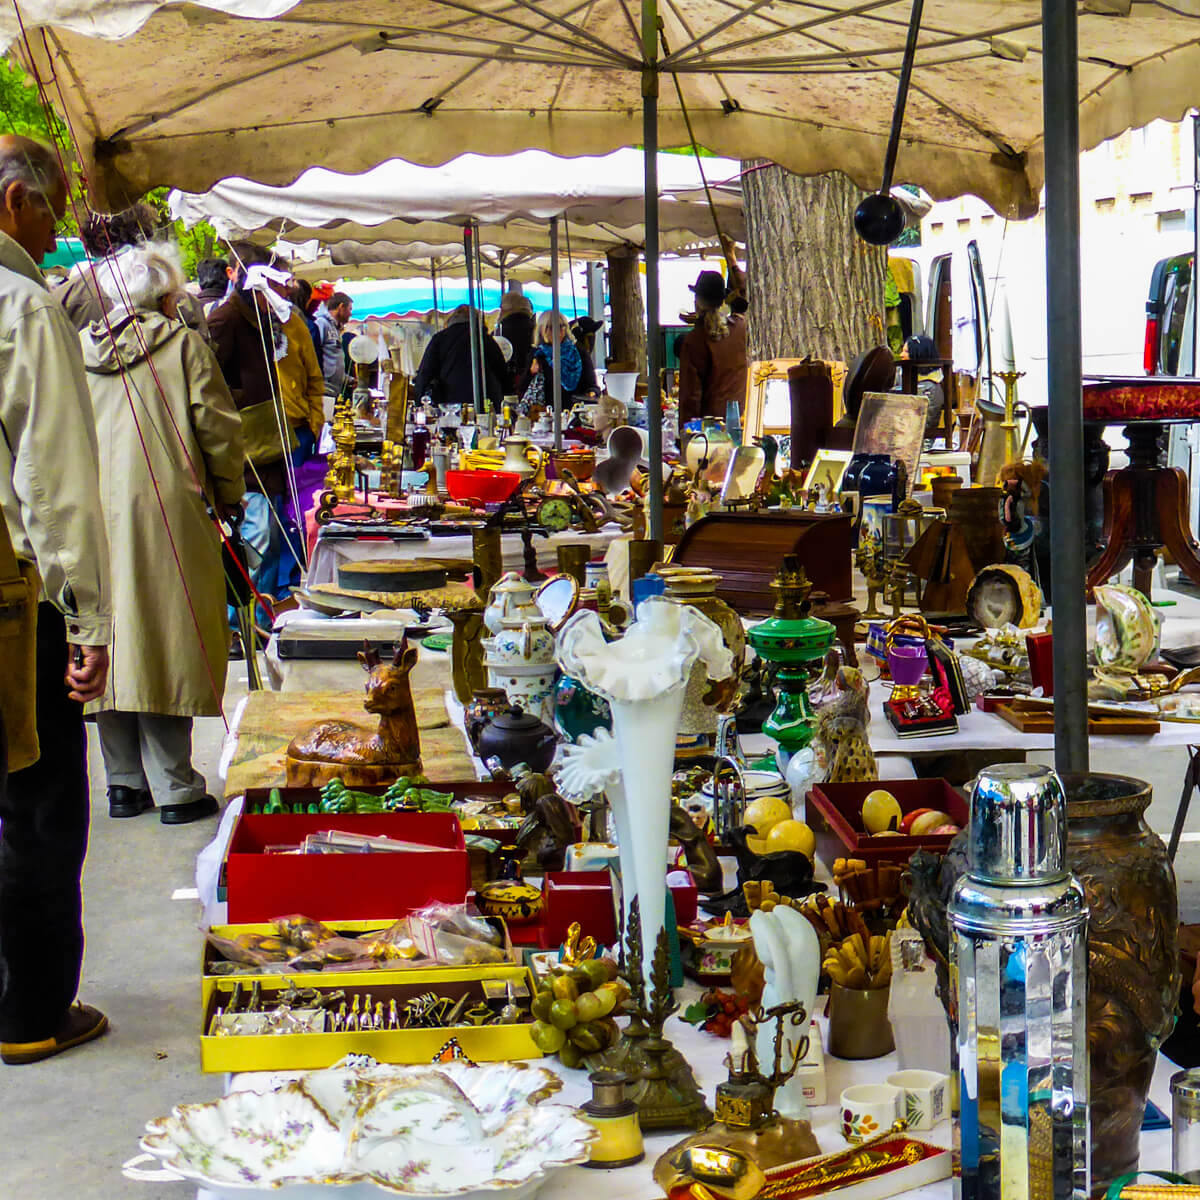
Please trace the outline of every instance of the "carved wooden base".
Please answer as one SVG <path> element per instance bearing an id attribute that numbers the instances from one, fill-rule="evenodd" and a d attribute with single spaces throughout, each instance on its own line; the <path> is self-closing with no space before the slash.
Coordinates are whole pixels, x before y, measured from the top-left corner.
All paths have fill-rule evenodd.
<path id="1" fill-rule="evenodd" d="M 408 777 L 422 773 L 422 764 L 420 758 L 413 762 L 388 764 L 340 763 L 297 759 L 288 754 L 285 760 L 286 781 L 288 787 L 321 787 L 334 779 L 339 779 L 348 787 L 352 788 L 373 785 L 387 785 L 402 777 Z"/>
<path id="2" fill-rule="evenodd" d="M 1188 578 L 1200 586 L 1200 549 L 1188 525 L 1189 500 L 1187 475 L 1181 470 L 1149 464 L 1135 456 L 1135 443 L 1128 428 L 1125 433 L 1130 437 L 1131 466 L 1107 474 L 1104 483 L 1105 517 L 1105 549 L 1088 572 L 1087 585 L 1089 600 L 1092 590 L 1133 560 L 1133 586 L 1149 598 L 1158 547 L 1164 547 Z"/>

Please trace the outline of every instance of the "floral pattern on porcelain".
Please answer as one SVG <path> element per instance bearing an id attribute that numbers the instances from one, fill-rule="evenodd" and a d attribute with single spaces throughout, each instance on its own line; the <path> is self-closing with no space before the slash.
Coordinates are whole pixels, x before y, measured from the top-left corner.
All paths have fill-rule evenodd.
<path id="1" fill-rule="evenodd" d="M 166 1168 L 223 1196 L 253 1190 L 337 1188 L 353 1198 L 377 1188 L 401 1196 L 482 1198 L 501 1190 L 509 1200 L 531 1195 L 554 1171 L 586 1160 L 595 1131 L 565 1105 L 540 1103 L 562 1086 L 551 1072 L 517 1063 L 500 1063 L 477 1067 L 455 1062 L 434 1068 L 391 1068 L 357 1057 L 327 1071 L 314 1072 L 269 1091 L 238 1090 L 208 1104 L 178 1106 L 170 1116 L 150 1122 L 141 1146 Z"/>
<path id="2" fill-rule="evenodd" d="M 499 632 L 493 638 L 483 641 L 489 686 L 505 690 L 510 704 L 518 705 L 549 722 L 553 715 L 553 689 L 558 672 L 555 660 L 555 639 L 544 617 L 505 619 Z"/>

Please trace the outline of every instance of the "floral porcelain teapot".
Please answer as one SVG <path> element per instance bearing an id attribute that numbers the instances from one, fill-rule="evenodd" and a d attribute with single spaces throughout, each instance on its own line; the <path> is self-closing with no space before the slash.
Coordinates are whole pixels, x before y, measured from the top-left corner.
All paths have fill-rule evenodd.
<path id="1" fill-rule="evenodd" d="M 514 617 L 503 620 L 500 631 L 485 643 L 485 665 L 487 669 L 489 686 L 504 689 L 511 705 L 521 705 L 525 710 L 548 720 L 553 714 L 552 698 L 557 669 L 555 658 L 555 638 L 545 618 L 539 615 L 530 618 Z"/>

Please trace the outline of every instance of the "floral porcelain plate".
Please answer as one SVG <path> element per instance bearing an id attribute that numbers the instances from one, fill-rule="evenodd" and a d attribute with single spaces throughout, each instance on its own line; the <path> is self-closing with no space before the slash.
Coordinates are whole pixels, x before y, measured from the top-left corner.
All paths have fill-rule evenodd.
<path id="1" fill-rule="evenodd" d="M 129 1162 L 124 1171 L 131 1178 L 158 1181 L 181 1179 L 197 1182 L 218 1197 L 240 1200 L 248 1192 L 269 1192 L 287 1200 L 322 1200 L 334 1193 L 339 1200 L 364 1200 L 385 1195 L 463 1200 L 521 1200 L 532 1195 L 556 1170 L 585 1161 L 595 1131 L 568 1106 L 541 1103 L 561 1087 L 559 1078 L 546 1069 L 506 1062 L 476 1067 L 462 1063 L 410 1068 L 381 1066 L 368 1059 L 352 1058 L 326 1071 L 313 1072 L 268 1091 L 237 1090 L 211 1103 L 179 1106 L 168 1116 L 150 1122 L 141 1144 L 146 1155 L 158 1161 L 158 1170 L 146 1171 Z"/>

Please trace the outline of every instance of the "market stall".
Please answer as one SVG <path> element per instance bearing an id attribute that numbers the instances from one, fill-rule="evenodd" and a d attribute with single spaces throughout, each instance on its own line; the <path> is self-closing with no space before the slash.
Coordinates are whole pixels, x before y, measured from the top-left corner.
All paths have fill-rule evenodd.
<path id="1" fill-rule="evenodd" d="M 949 1082 L 937 1050 L 901 1032 L 946 1030 L 961 1188 L 975 1196 L 1089 1194 L 1138 1169 L 1145 1109 L 1180 994 L 1176 891 L 1164 848 L 1142 822 L 1149 791 L 1135 778 L 1086 776 L 1089 724 L 1184 725 L 1197 719 L 1189 672 L 1160 662 L 1157 621 L 1142 591 L 1096 587 L 1101 609 L 1088 666 L 1081 528 L 1076 102 L 1083 73 L 1089 140 L 1179 102 L 1164 78 L 1187 79 L 1194 47 L 1185 15 L 1089 5 L 1078 44 L 1075 6 L 1046 6 L 1041 55 L 1027 55 L 1040 16 L 1030 4 L 995 13 L 912 10 L 907 49 L 896 46 L 897 13 L 825 11 L 794 29 L 759 9 L 715 13 L 700 32 L 650 5 L 616 32 L 558 17 L 516 38 L 481 11 L 454 27 L 384 28 L 330 47 L 326 23 L 315 56 L 399 49 L 421 64 L 420 92 L 438 83 L 426 60 L 444 55 L 446 78 L 409 119 L 415 157 L 484 138 L 558 141 L 573 121 L 580 147 L 633 138 L 643 101 L 650 309 L 655 309 L 658 74 L 686 75 L 700 139 L 745 153 L 751 145 L 799 169 L 840 166 L 864 183 L 878 170 L 884 127 L 891 125 L 882 208 L 894 168 L 948 192 L 976 188 L 1017 212 L 1032 201 L 1046 163 L 1051 257 L 1054 630 L 1044 629 L 1025 539 L 1035 490 L 1027 475 L 976 479 L 937 516 L 900 481 L 897 444 L 865 448 L 855 476 L 797 481 L 730 449 L 732 491 L 686 460 L 678 500 L 695 530 L 704 504 L 773 508 L 792 545 L 773 563 L 773 615 L 734 609 L 711 562 L 665 563 L 661 537 L 631 566 L 628 604 L 599 568 L 540 587 L 512 572 L 489 585 L 495 547 L 475 546 L 475 598 L 435 605 L 462 615 L 450 653 L 472 749 L 514 792 L 422 776 L 422 727 L 410 680 L 419 656 L 403 638 L 390 655 L 364 650 L 372 728 L 336 717 L 288 733 L 282 787 L 247 796 L 228 847 L 226 883 L 231 910 L 277 915 L 271 927 L 215 930 L 203 968 L 202 1058 L 212 1071 L 330 1067 L 345 1050 L 419 1067 L 418 1079 L 358 1061 L 268 1101 L 231 1097 L 238 1113 L 200 1153 L 170 1118 L 154 1125 L 143 1147 L 186 1179 L 378 1181 L 411 1195 L 505 1181 L 535 1190 L 549 1168 L 573 1191 L 579 1163 L 630 1164 L 666 1128 L 677 1141 L 653 1163 L 655 1186 L 670 1197 L 805 1195 L 848 1177 L 951 1164 L 914 1133 Z M 870 688 L 896 738 L 951 737 L 983 707 L 1022 702 L 1043 716 L 1051 691 L 1059 778 L 1046 768 L 1007 764 L 980 772 L 969 796 L 882 787 L 872 745 Z M 99 187 L 151 181 L 165 150 L 197 149 L 196 114 L 223 131 L 222 108 L 236 102 L 242 159 L 283 180 L 282 150 L 245 124 L 261 89 L 261 60 L 253 78 L 185 97 L 153 118 L 132 111 L 95 157 Z M 821 618 L 809 575 L 847 579 L 852 549 L 893 613 L 865 615 L 859 669 L 830 654 L 845 611 Z M 556 1054 L 565 1070 L 620 1067 L 578 1112 L 512 1087 L 507 1060 Z M 395 130 L 397 73 L 379 72 L 380 112 L 325 113 L 311 144 L 338 164 Z M 674 944 L 707 985 L 729 976 L 694 1015 L 729 1052 L 729 1072 L 709 1104 L 706 1059 L 674 1017 Z M 869 1072 L 824 1070 L 823 1083 L 871 1080 L 838 1093 L 834 1160 L 817 1096 L 811 1020 L 825 1003 L 828 1058 L 873 1063 Z M 73 65 L 67 106 L 98 135 L 87 83 L 111 70 L 74 30 L 54 44 Z M 303 57 L 313 4 L 258 5 L 272 53 Z M 404 1108 L 414 1108 L 472 1148 L 451 1169 L 415 1154 Z M 662 444 L 655 349 L 650 366 L 649 532 L 661 535 Z M 506 112 L 500 96 L 523 96 L 507 73 L 555 64 L 554 104 Z M 853 132 L 831 132 L 829 71 L 861 71 Z M 196 18 L 165 10 L 149 18 L 121 73 Z M 548 1163 L 509 1141 L 496 1107 L 555 1137 Z M 747 762 L 726 718 L 756 718 L 777 749 L 766 761 Z M 895 70 L 907 85 L 916 56 L 918 75 L 905 138 L 891 111 Z M 250 1165 L 227 1154 L 246 1119 L 269 1151 Z M 225 22 L 195 22 L 196 53 L 225 51 Z M 816 837 L 846 828 L 853 852 L 822 862 Z M 522 490 L 507 515 L 525 523 L 553 498 Z M 887 1036 L 920 1080 L 888 1081 Z M 353 421 L 335 485 L 353 499 Z M 316 1139 L 310 1089 L 338 1098 Z M 866 479 L 884 494 L 874 552 Z M 458 59 L 479 58 L 467 112 Z M 323 968 L 310 987 L 282 976 L 302 963 Z M 723 71 L 739 82 L 741 100 L 704 81 Z M 1032 82 L 1045 67 L 1045 140 Z M 801 819 L 824 796 L 828 831 Z M 739 886 L 727 888 L 721 850 L 737 860 Z M 712 919 L 686 920 L 701 893 Z M 850 600 L 844 588 L 822 598 L 829 611 Z M 919 536 L 889 538 L 889 516 Z M 51 50 L 24 47 L 49 71 Z"/>

